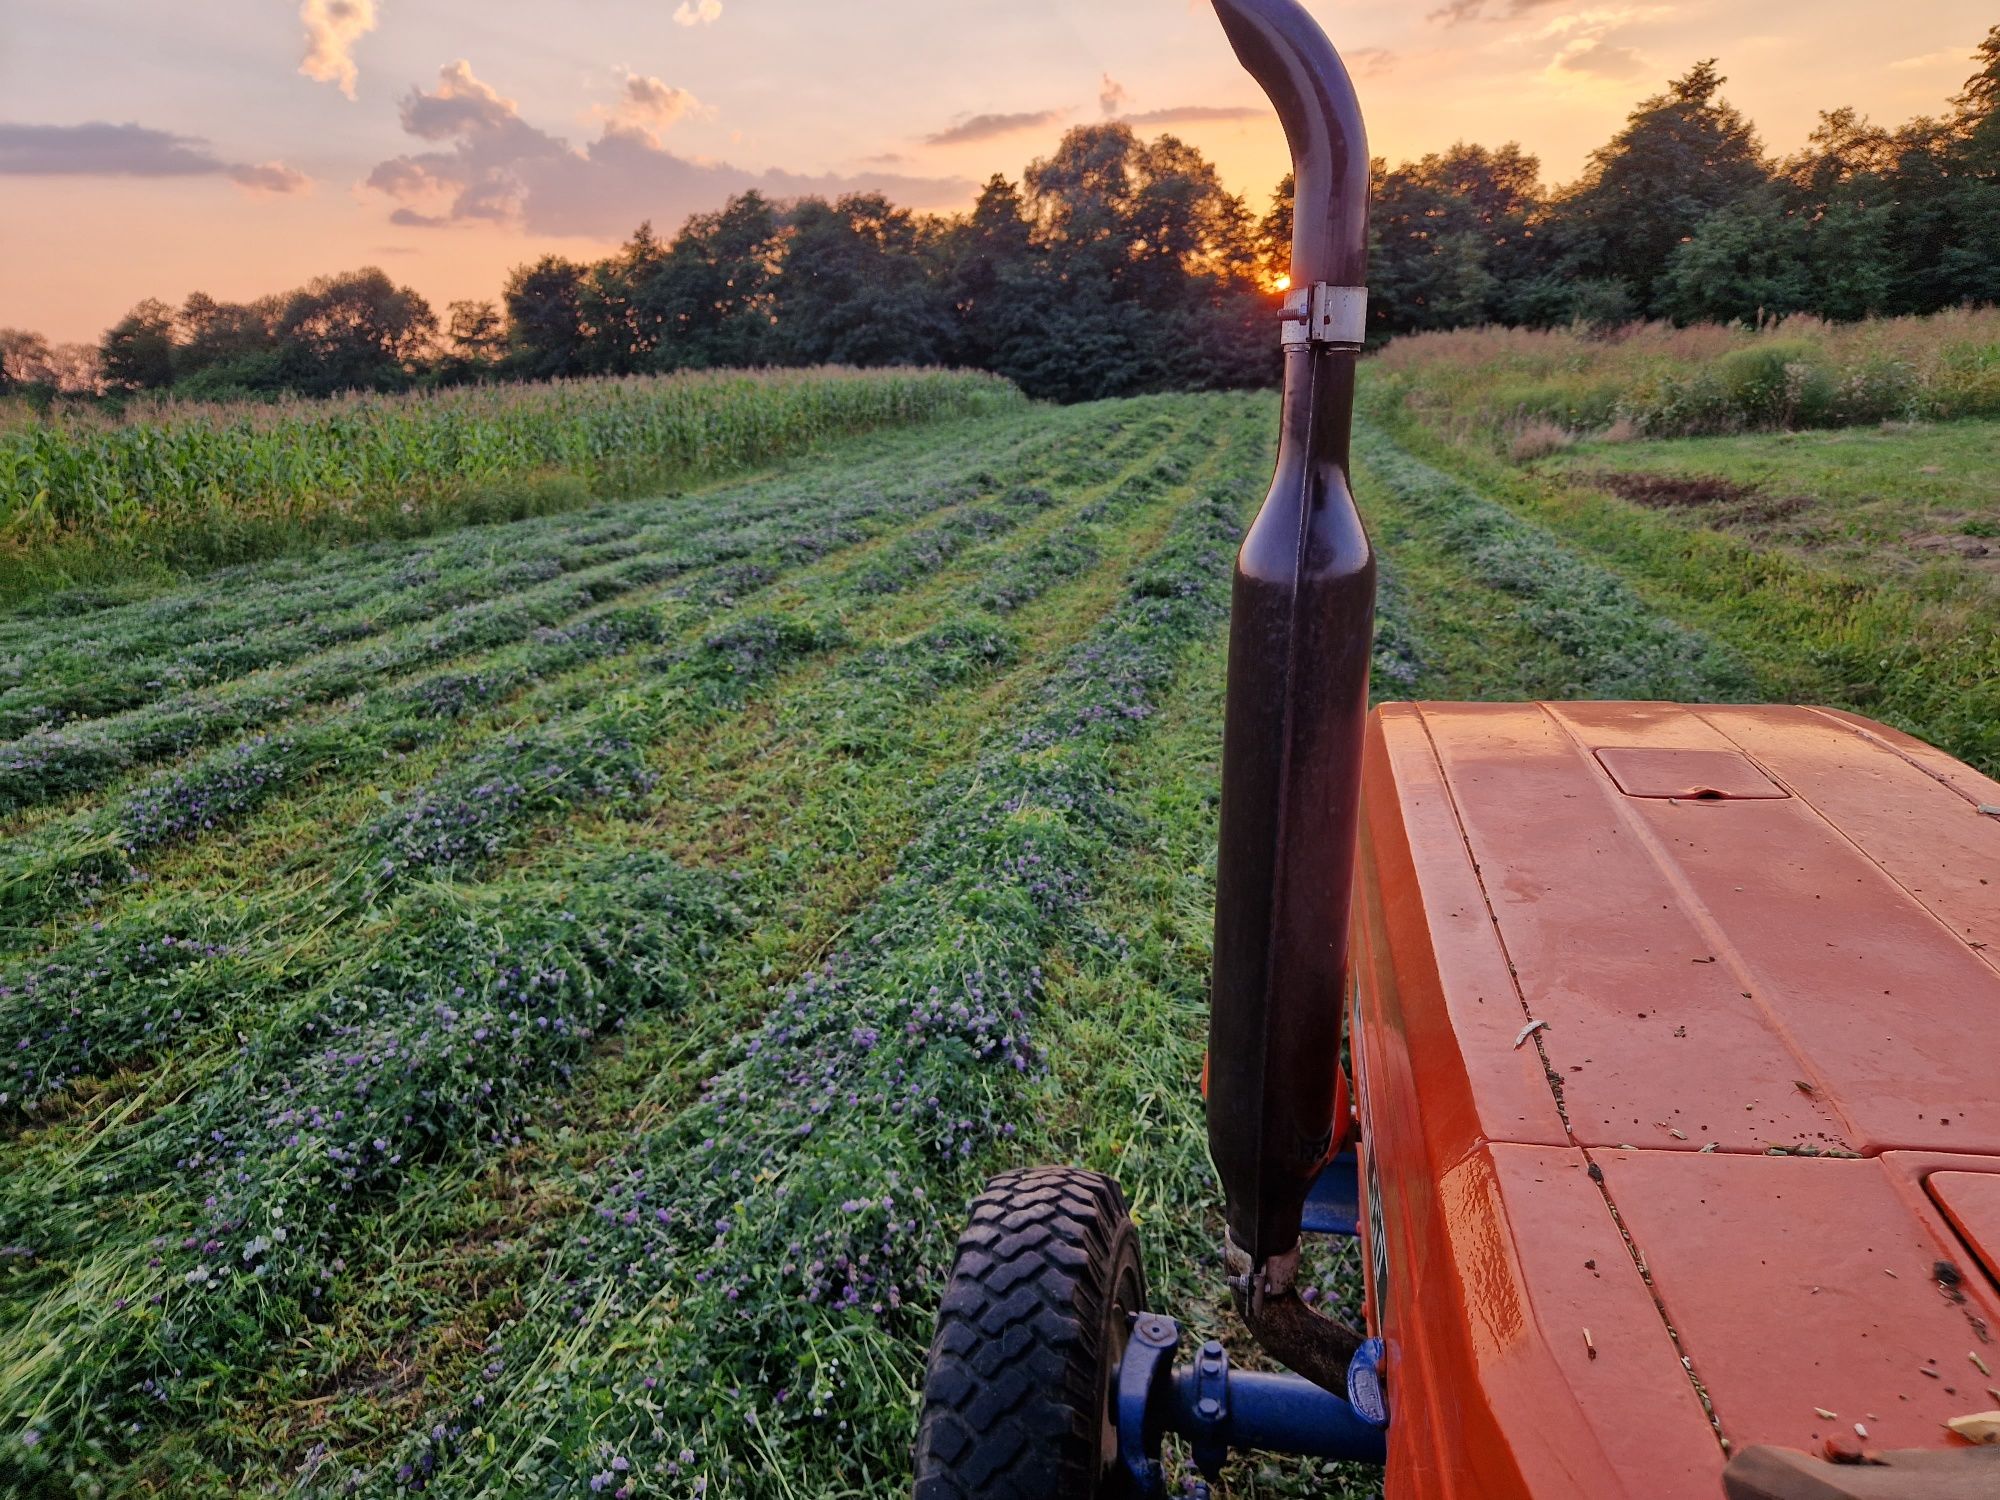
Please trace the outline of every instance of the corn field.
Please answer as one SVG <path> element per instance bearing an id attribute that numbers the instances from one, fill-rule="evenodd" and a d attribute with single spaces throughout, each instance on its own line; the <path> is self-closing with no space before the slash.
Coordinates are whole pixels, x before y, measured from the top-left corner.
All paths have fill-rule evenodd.
<path id="1" fill-rule="evenodd" d="M 729 472 L 829 439 L 887 426 L 1004 407 L 1021 399 L 1009 385 L 987 376 L 944 372 L 785 371 L 716 373 L 452 390 L 399 396 L 358 396 L 329 402 L 145 407 L 116 422 L 71 415 L 0 429 L 0 587 L 117 575 L 135 563 L 170 569 L 250 559 L 308 540 L 340 541 L 432 531 L 455 520 L 509 519 L 655 485 Z"/>

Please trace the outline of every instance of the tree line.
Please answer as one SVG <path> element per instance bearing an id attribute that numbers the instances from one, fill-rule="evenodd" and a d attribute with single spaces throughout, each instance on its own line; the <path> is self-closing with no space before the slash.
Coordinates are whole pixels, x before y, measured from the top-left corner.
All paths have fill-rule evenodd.
<path id="1" fill-rule="evenodd" d="M 374 267 L 319 279 L 291 293 L 236 305 L 196 293 L 177 307 L 145 300 L 108 331 L 95 351 L 0 330 L 0 386 L 222 397 L 768 365 L 952 364 L 994 371 L 1049 400 L 1266 384 L 1276 376 L 1275 306 L 1290 251 L 1291 182 L 1282 183 L 1261 215 L 1228 190 L 1200 151 L 1169 135 L 1148 142 L 1116 122 L 1077 127 L 1016 182 L 996 174 L 964 215 L 920 216 L 872 192 L 780 203 L 749 191 L 663 240 L 648 223 L 602 261 L 547 256 L 513 270 L 498 301 L 452 302 L 441 319 L 423 298 Z M 1725 78 L 1706 60 L 1639 104 L 1572 185 L 1545 189 L 1537 159 L 1517 146 L 1462 145 L 1392 168 L 1376 161 L 1370 338 L 1484 323 L 1613 326 L 1638 319 L 1754 322 L 1805 311 L 1841 321 L 2000 301 L 2000 25 L 1975 50 L 1976 71 L 1946 113 L 1886 129 L 1845 108 L 1824 113 L 1805 148 L 1784 160 L 1767 155 L 1751 124 L 1720 95 Z"/>

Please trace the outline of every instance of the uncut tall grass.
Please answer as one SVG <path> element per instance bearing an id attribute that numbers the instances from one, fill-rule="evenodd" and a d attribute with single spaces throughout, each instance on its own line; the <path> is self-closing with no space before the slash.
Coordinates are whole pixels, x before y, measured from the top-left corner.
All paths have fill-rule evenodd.
<path id="1" fill-rule="evenodd" d="M 1797 315 L 1754 329 L 1740 326 L 1637 324 L 1614 330 L 1482 328 L 1422 334 L 1396 340 L 1371 362 L 1372 373 L 1397 385 L 1412 408 L 1458 437 L 1507 438 L 1533 423 L 1551 423 L 1575 435 L 1617 428 L 1633 436 L 1668 437 L 2000 416 L 2000 307 L 1842 324 Z"/>
<path id="2" fill-rule="evenodd" d="M 170 403 L 133 407 L 119 420 L 77 413 L 0 425 L 0 597 L 37 587 L 119 576 L 130 569 L 182 570 L 245 560 L 312 543 L 417 534 L 464 522 L 518 518 L 596 498 L 729 472 L 860 431 L 988 410 L 1022 400 L 1012 387 L 991 376 L 946 371 L 820 371 L 720 372 L 466 388 L 438 392 L 257 404 Z"/>

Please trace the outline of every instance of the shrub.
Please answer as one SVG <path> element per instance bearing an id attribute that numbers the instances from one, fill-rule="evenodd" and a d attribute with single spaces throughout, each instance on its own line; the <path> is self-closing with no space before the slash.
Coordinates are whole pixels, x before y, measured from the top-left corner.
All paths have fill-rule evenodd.
<path id="1" fill-rule="evenodd" d="M 1540 419 L 1575 432 L 1609 427 L 1626 436 L 1664 437 L 1872 424 L 1887 419 L 1943 420 L 2000 414 L 2000 308 L 1836 325 L 1811 317 L 1790 317 L 1759 330 L 1710 324 L 1679 329 L 1654 322 L 1601 331 L 1485 328 L 1412 336 L 1395 341 L 1367 365 L 1370 378 L 1389 383 L 1413 411 L 1459 438 L 1476 435 L 1503 453 Z"/>

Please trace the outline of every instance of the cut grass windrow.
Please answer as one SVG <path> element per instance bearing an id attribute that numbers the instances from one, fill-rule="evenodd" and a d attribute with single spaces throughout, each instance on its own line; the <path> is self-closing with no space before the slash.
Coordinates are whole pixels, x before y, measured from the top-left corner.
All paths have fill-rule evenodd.
<path id="1" fill-rule="evenodd" d="M 592 1211 L 548 1235 L 549 1265 L 517 1322 L 495 1333 L 483 1372 L 452 1408 L 432 1413 L 396 1457 L 364 1478 L 364 1494 L 425 1487 L 452 1494 L 583 1493 L 706 1479 L 710 1492 L 783 1493 L 791 1483 L 822 1493 L 844 1476 L 897 1474 L 906 1456 L 914 1371 L 955 1230 L 956 1204 L 991 1146 L 1014 1132 L 1022 1079 L 1041 1065 L 1035 1038 L 1047 954 L 1100 941 L 1088 904 L 1093 884 L 1136 830 L 1110 772 L 1116 747 L 1141 734 L 1188 646 L 1216 628 L 1226 607 L 1230 551 L 1247 484 L 1240 459 L 1233 481 L 1183 513 L 1161 548 L 1133 571 L 1125 600 L 1074 649 L 971 767 L 943 778 L 925 801 L 928 822 L 882 895 L 851 924 L 839 953 L 791 987 L 686 1110 L 591 1176 Z M 627 1351 L 610 1369 L 580 1357 L 585 1347 Z"/>
<path id="2" fill-rule="evenodd" d="M 94 619 L 67 639 L 38 631 L 31 650 L 17 653 L 7 671 L 16 684 L 0 692 L 0 735 L 13 737 L 131 710 L 182 693 L 282 665 L 559 577 L 627 559 L 661 540 L 629 524 L 571 525 L 522 539 L 502 556 L 461 542 L 452 558 L 441 548 L 400 558 L 393 565 L 336 570 L 316 585 L 251 589 L 260 599 L 227 598 L 205 615 L 178 615 L 174 632 L 107 628 L 109 621 Z M 477 530 L 470 538 L 491 541 Z"/>
<path id="3" fill-rule="evenodd" d="M 292 633 L 311 638 L 324 628 L 337 648 L 293 668 L 175 692 L 174 684 L 203 669 L 183 666 L 189 654 L 210 662 L 230 643 L 226 623 L 166 663 L 142 663 L 132 670 L 154 700 L 115 715 L 33 733 L 0 748 L 0 813 L 96 788 L 126 769 L 255 728 L 378 680 L 459 655 L 520 640 L 536 629 L 555 627 L 576 611 L 716 562 L 753 555 L 789 530 L 798 534 L 796 545 L 809 545 L 818 520 L 833 534 L 873 517 L 948 504 L 968 496 L 954 487 L 910 478 L 904 458 L 853 468 L 804 497 L 783 483 L 732 489 L 671 503 L 671 518 L 638 527 L 634 517 L 662 507 L 619 507 L 620 522 L 596 512 L 559 530 L 589 537 L 608 527 L 624 534 L 616 543 L 579 547 L 566 565 L 547 558 L 493 569 L 500 582 L 478 598 L 457 600 L 399 623 L 392 607 L 368 621 L 369 629 L 308 619 Z M 974 450 L 1026 470 L 1036 455 L 1060 449 L 1055 429 L 988 431 Z M 85 675 L 73 685 L 78 693 L 110 693 L 120 684 Z M 101 657 L 107 642 L 92 641 L 89 656 Z M 962 458 L 954 467 L 967 474 L 976 466 Z"/>
<path id="4" fill-rule="evenodd" d="M 733 599 L 902 520 L 968 499 L 970 459 L 962 456 L 949 483 L 903 481 L 890 491 L 849 479 L 808 505 L 788 496 L 729 496 L 724 518 L 684 536 L 678 549 L 615 564 L 591 587 L 565 583 L 548 592 L 469 611 L 352 659 L 323 659 L 269 682 L 255 678 L 203 699 L 199 712 L 179 703 L 41 738 L 40 784 L 90 782 L 131 760 L 276 719 L 309 699 L 389 677 L 349 707 L 248 746 L 233 746 L 140 783 L 119 801 L 48 822 L 0 848 L 0 921 L 20 926 L 38 922 L 132 875 L 134 856 L 190 833 L 205 833 L 337 764 L 361 765 L 435 741 L 447 723 L 535 681 L 676 634 Z M 1029 479 L 1086 439 L 1072 432 L 1064 442 L 1017 443 L 1002 468 Z M 574 616 L 575 609 L 677 577 L 689 580 L 668 591 L 664 605 Z M 450 672 L 407 686 L 393 682 L 395 671 L 467 653 Z M 505 642 L 524 634 L 529 641 L 504 655 Z M 999 484 L 990 466 L 973 478 Z M 1043 493 L 1017 483 L 1012 493 Z"/>
<path id="5" fill-rule="evenodd" d="M 637 796 L 650 778 L 640 762 L 643 748 L 736 707 L 782 667 L 840 642 L 839 610 L 896 596 L 969 547 L 1006 532 L 1051 505 L 1045 490 L 1011 490 L 999 505 L 950 515 L 828 576 L 800 615 L 742 614 L 669 656 L 637 687 L 606 696 L 598 682 L 585 691 L 560 690 L 555 715 L 479 743 L 391 809 L 325 846 L 333 873 L 312 888 L 312 925 L 338 917 L 328 899 L 375 900 L 393 883 L 423 870 L 465 869 L 499 854 L 543 818 L 591 802 Z M 222 999 L 239 1011 L 249 1002 L 242 946 L 220 938 L 226 927 L 196 901 L 144 907 L 135 920 L 91 927 L 70 950 L 20 967 L 0 989 L 0 1105 L 17 1112 L 81 1074 L 125 1063 L 153 1047 L 166 1023 L 185 1035 Z M 288 964 L 267 971 L 287 990 L 299 977 Z M 174 981 L 162 984 L 154 963 L 170 957 Z M 226 961 L 210 963 L 208 950 L 227 945 Z M 139 976 L 126 972 L 134 954 L 145 956 Z M 268 929 L 275 914 L 267 905 L 255 918 Z M 225 907 L 248 918 L 239 893 Z M 242 794 L 252 798 L 262 789 L 248 777 Z"/>
<path id="6" fill-rule="evenodd" d="M 872 698 L 871 685 L 891 689 L 891 695 L 937 690 L 987 662 L 1005 659 L 1009 653 L 1003 633 L 969 625 L 962 627 L 943 627 L 930 633 L 917 648 L 889 648 L 858 658 L 836 676 L 833 684 L 846 702 L 857 684 L 864 698 Z M 200 1119 L 188 1138 L 196 1142 L 225 1141 L 210 1208 L 218 1201 L 233 1203 L 252 1190 L 244 1185 L 247 1177 L 269 1186 L 263 1162 L 282 1159 L 287 1143 L 263 1143 L 265 1150 L 250 1150 L 247 1142 L 230 1139 L 207 1119 Z M 366 1145 L 375 1155 L 362 1154 L 368 1163 L 418 1150 L 421 1143 L 408 1140 L 407 1119 L 399 1126 L 391 1114 L 377 1117 L 367 1127 Z M 227 1214 L 197 1231 L 196 1240 L 203 1257 L 219 1253 L 209 1243 L 233 1249 L 243 1238 L 241 1218 Z M 421 1090 L 439 1138 L 474 1140 L 478 1135 L 467 1118 L 437 1123 L 439 1088 Z M 363 1011 L 377 1040 L 390 999 L 378 995 Z M 288 1109 L 298 1109 L 296 1084 L 274 1084 L 270 1092 L 289 1101 Z M 885 580 L 871 568 L 861 568 L 850 575 L 879 590 Z M 915 567 L 934 566 L 934 554 L 920 548 L 911 550 L 908 561 Z M 212 1331 L 236 1327 L 236 1319 L 195 1318 Z M 196 1278 L 191 1298 L 198 1305 L 210 1287 L 206 1278 Z M 475 1094 L 459 1108 L 475 1116 L 484 1106 Z M 387 1055 L 392 1058 L 410 1054 L 389 1042 Z M 367 1047 L 356 1045 L 349 1055 L 376 1056 Z M 279 1128 L 294 1126 L 297 1120 L 290 1114 L 279 1119 Z M 487 1059 L 482 1076 L 490 1076 L 498 1060 Z M 275 1237 L 265 1232 L 250 1238 L 275 1243 Z M 268 1242 L 252 1257 L 260 1259 L 270 1253 Z M 198 1257 L 194 1270 L 215 1262 Z M 180 1289 L 169 1279 L 170 1294 L 180 1296 Z M 90 1277 L 93 1285 L 103 1285 L 105 1276 Z M 287 1229 L 287 1237 L 300 1237 L 299 1229 Z M 316 1195 L 308 1190 L 302 1197 L 311 1202 Z M 314 1053 L 306 1058 L 309 1065 L 316 1066 Z M 1023 578 L 1020 585 L 1032 591 L 1032 585 Z M 344 1034 L 340 1045 L 347 1047 L 350 1041 Z M 284 1222 L 297 1225 L 296 1215 Z"/>

